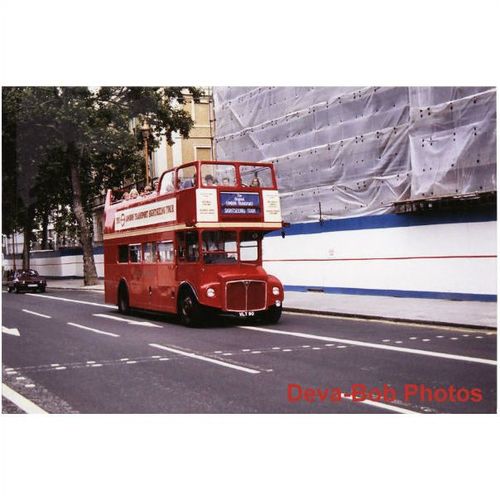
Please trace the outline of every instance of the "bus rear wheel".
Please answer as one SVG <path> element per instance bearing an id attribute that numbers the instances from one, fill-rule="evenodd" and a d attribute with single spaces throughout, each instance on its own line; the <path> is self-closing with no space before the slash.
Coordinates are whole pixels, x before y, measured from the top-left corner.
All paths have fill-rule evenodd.
<path id="1" fill-rule="evenodd" d="M 203 309 L 197 300 L 193 292 L 189 290 L 184 290 L 181 294 L 179 300 L 179 314 L 181 321 L 185 326 L 190 327 L 197 327 L 201 325 Z"/>
<path id="2" fill-rule="evenodd" d="M 118 308 L 120 313 L 124 315 L 128 315 L 130 311 L 128 293 L 126 286 L 122 284 L 119 288 L 118 299 Z"/>

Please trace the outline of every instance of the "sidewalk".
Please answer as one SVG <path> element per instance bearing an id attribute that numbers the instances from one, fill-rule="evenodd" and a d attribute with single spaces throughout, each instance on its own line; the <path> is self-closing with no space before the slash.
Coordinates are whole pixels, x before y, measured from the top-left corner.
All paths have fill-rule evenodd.
<path id="1" fill-rule="evenodd" d="M 496 328 L 497 322 L 497 302 L 457 301 L 434 299 L 427 299 L 331 294 L 308 292 L 285 292 L 284 310 L 303 312 L 369 318 L 451 325 L 470 326 L 485 328 Z M 83 286 L 83 279 L 49 279 L 47 285 L 48 289 L 88 290 L 102 292 L 105 288 L 102 280 L 95 286 Z"/>

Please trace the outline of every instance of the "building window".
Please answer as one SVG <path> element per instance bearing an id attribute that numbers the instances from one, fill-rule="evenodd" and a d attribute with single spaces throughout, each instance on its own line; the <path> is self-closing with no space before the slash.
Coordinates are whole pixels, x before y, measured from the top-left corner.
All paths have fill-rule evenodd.
<path id="1" fill-rule="evenodd" d="M 209 161 L 212 159 L 211 156 L 211 147 L 201 146 L 196 146 L 195 149 L 195 160 L 202 161 Z"/>

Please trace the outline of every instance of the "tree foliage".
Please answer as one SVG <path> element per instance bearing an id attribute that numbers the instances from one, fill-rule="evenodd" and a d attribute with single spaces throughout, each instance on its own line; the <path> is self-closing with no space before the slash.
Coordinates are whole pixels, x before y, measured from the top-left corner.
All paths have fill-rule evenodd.
<path id="1" fill-rule="evenodd" d="M 95 268 L 91 252 L 92 229 L 91 220 L 94 199 L 106 189 L 121 186 L 125 178 L 141 181 L 144 175 L 143 138 L 139 128 L 146 117 L 151 128 L 150 147 L 157 147 L 162 135 L 172 144 L 172 133 L 176 131 L 186 138 L 193 124 L 191 117 L 181 106 L 187 90 L 196 100 L 200 97 L 200 91 L 193 87 L 103 87 L 94 89 L 86 87 L 12 87 L 3 89 L 3 233 L 10 234 L 17 229 L 31 234 L 35 222 L 49 210 L 60 217 L 58 225 L 75 222 L 84 251 L 84 262 L 91 260 L 85 268 L 86 281 L 95 281 Z M 65 207 L 73 207 L 69 215 Z M 87 280 L 87 273 L 94 274 Z"/>

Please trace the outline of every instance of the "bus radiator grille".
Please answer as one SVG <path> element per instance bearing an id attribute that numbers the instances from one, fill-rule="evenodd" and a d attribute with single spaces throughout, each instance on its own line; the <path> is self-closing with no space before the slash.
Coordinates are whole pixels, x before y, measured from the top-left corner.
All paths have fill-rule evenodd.
<path id="1" fill-rule="evenodd" d="M 262 281 L 257 281 L 242 280 L 227 283 L 226 290 L 226 302 L 228 311 L 253 311 L 265 309 L 266 303 L 266 283 Z"/>

